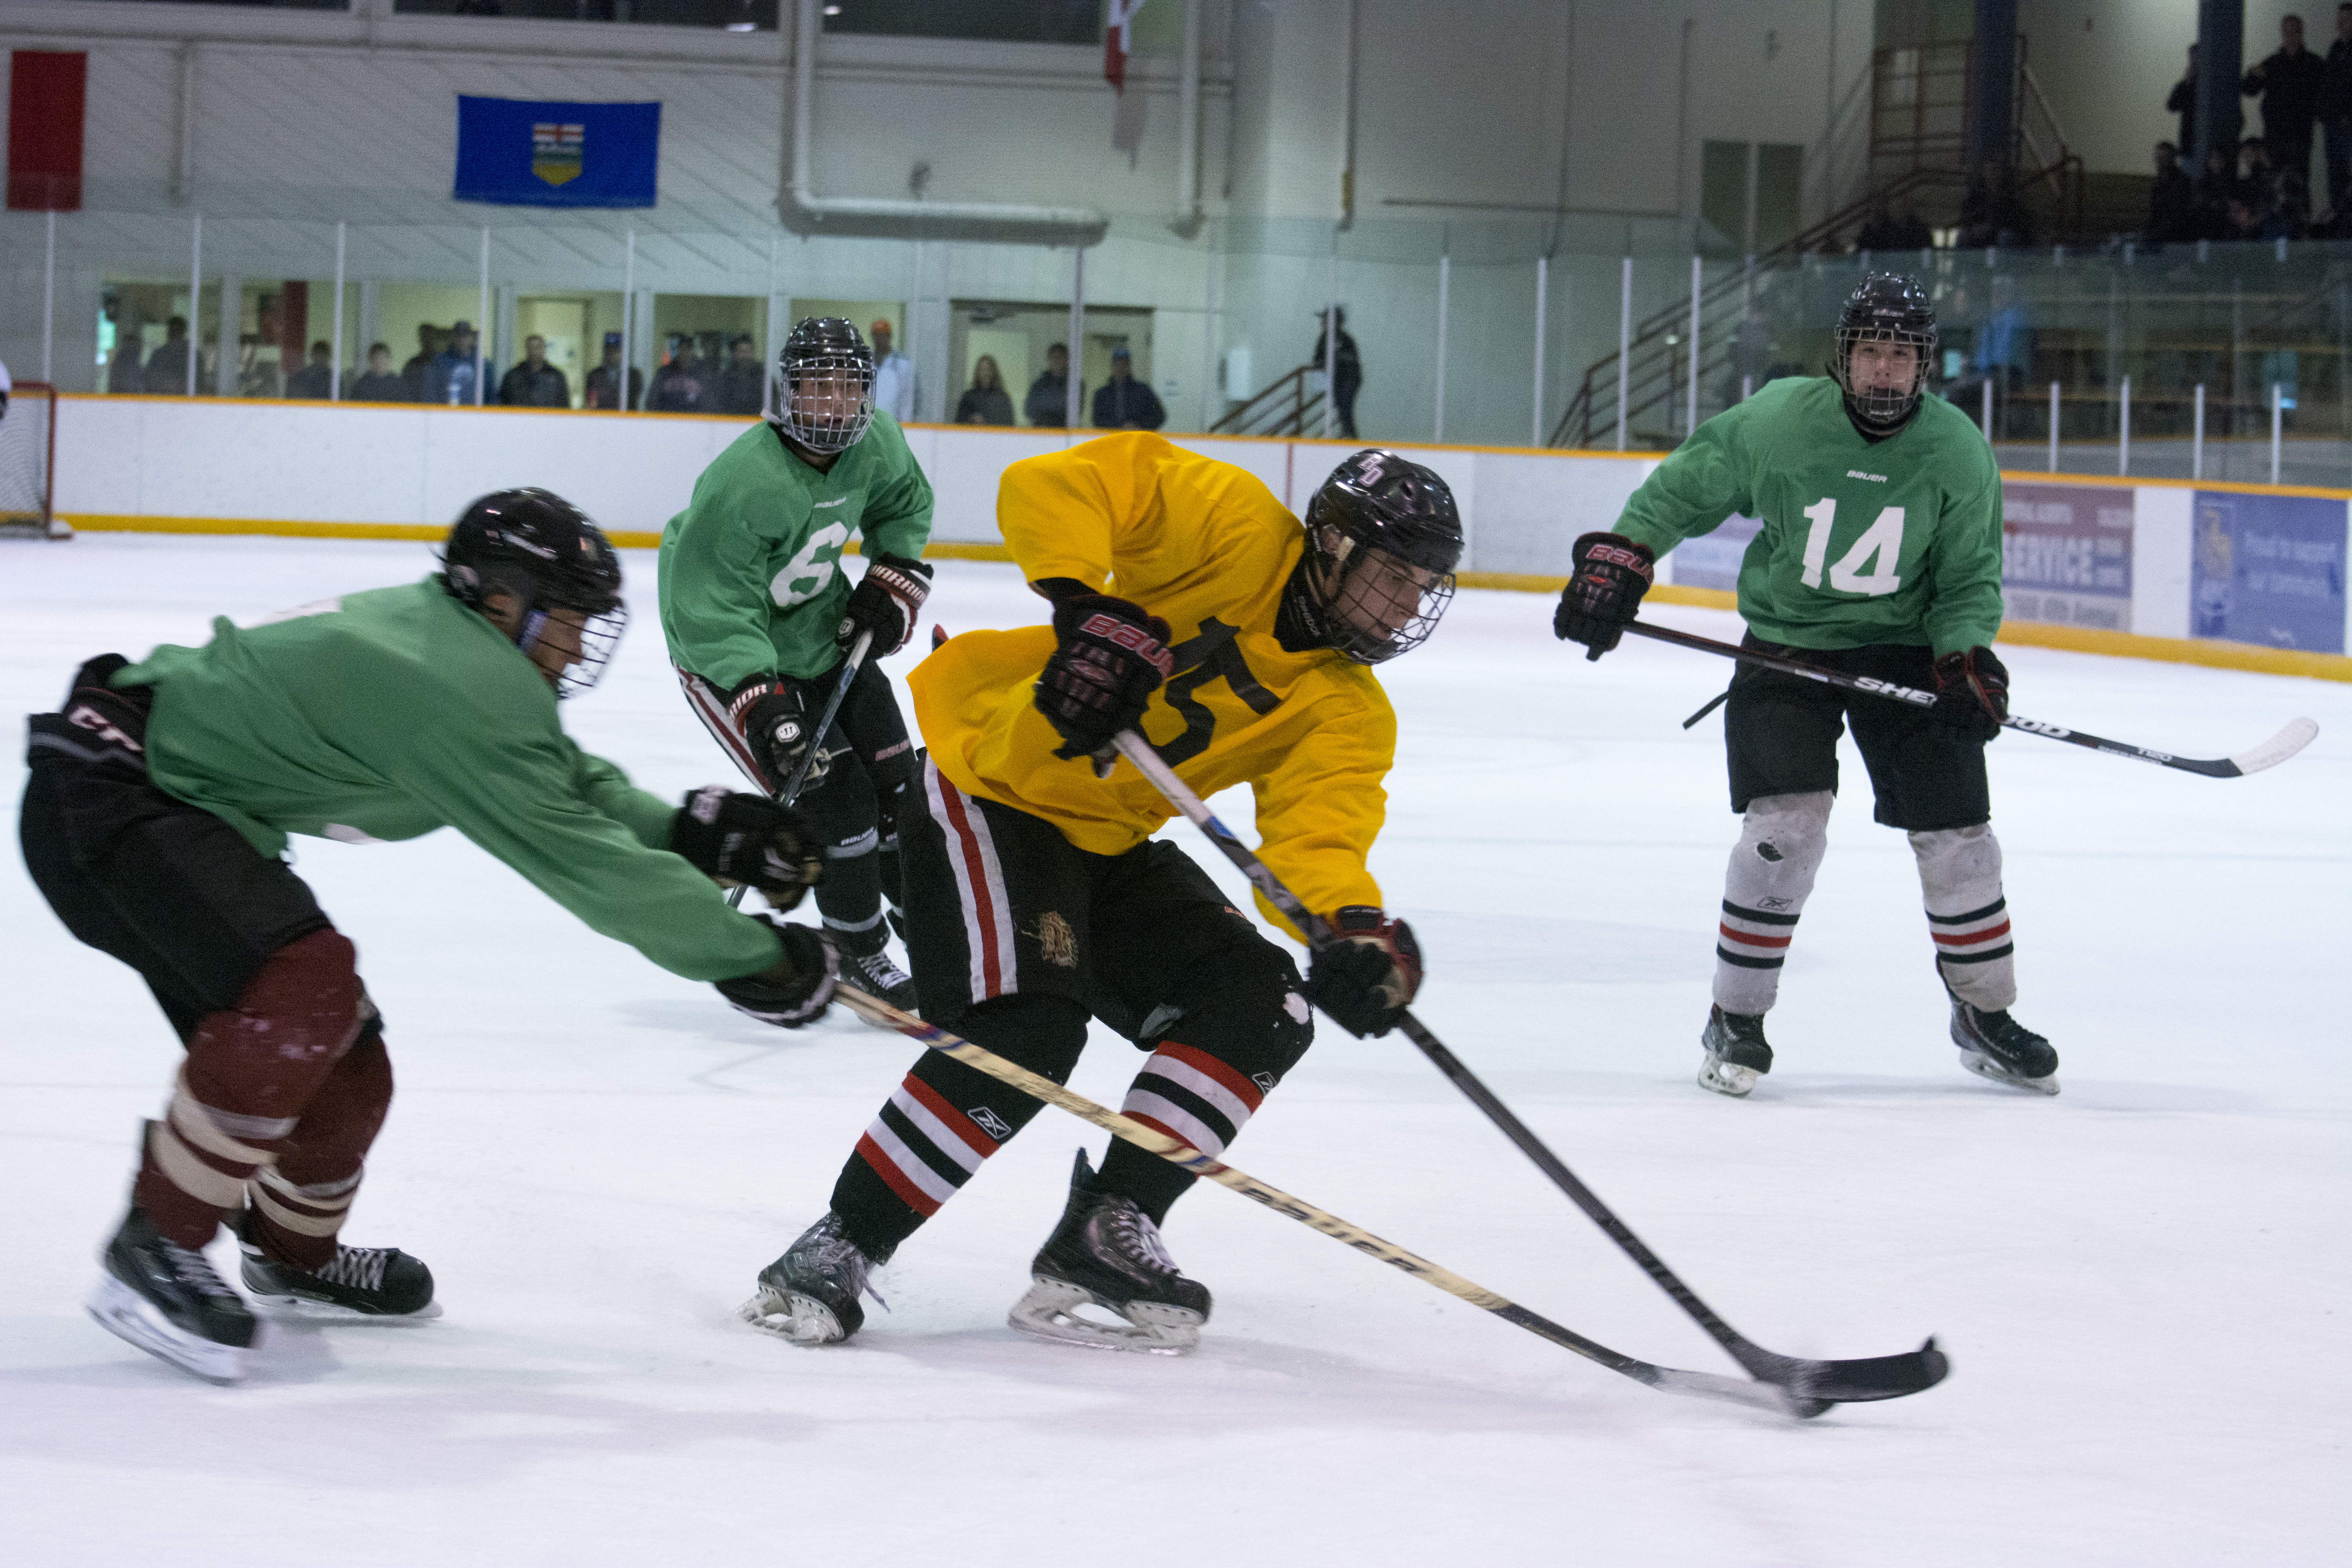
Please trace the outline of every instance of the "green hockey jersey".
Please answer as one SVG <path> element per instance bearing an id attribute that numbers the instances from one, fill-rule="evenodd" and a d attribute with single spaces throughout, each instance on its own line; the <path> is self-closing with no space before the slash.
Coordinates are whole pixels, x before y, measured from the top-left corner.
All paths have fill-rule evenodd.
<path id="1" fill-rule="evenodd" d="M 842 656 L 834 639 L 851 586 L 838 563 L 852 534 L 861 535 L 875 552 L 919 559 L 931 526 L 932 493 L 895 419 L 877 412 L 865 436 L 823 473 L 791 451 L 776 429 L 763 422 L 745 431 L 698 477 L 688 508 L 668 522 L 660 546 L 659 602 L 663 629 L 673 663 L 726 690 L 768 672 L 813 679 L 838 667 Z"/>
<path id="2" fill-rule="evenodd" d="M 1916 416 L 1893 437 L 1868 443 L 1847 418 L 1837 383 L 1822 378 L 1781 378 L 1704 424 L 1654 471 L 1629 500 L 1616 531 L 1663 556 L 1684 540 L 1711 531 L 1734 513 L 1759 520 L 1762 528 L 1745 552 L 1738 580 L 1738 607 L 1756 635 L 1773 643 L 1839 650 L 1873 644 L 1927 645 L 1937 655 L 1992 643 L 2001 622 L 2001 489 L 1994 455 L 1967 416 L 1939 396 L 1925 396 Z"/>
<path id="3" fill-rule="evenodd" d="M 408 839 L 450 825 L 597 931 L 635 947 L 656 964 L 689 979 L 709 981 L 749 974 L 777 962 L 781 946 L 767 926 L 729 908 L 717 885 L 666 847 L 676 806 L 631 785 L 618 766 L 581 751 L 562 730 L 554 693 L 533 663 L 498 628 L 430 579 L 307 605 L 250 628 L 219 617 L 205 647 L 161 647 L 115 677 L 115 686 L 151 685 L 155 700 L 145 736 L 151 779 L 169 795 L 230 822 L 263 855 L 281 855 L 290 833 L 354 842 Z"/>

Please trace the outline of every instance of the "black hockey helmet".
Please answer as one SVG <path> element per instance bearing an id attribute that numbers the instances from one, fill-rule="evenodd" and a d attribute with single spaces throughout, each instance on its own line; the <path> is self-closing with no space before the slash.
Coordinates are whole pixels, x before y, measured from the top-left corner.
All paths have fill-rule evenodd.
<path id="1" fill-rule="evenodd" d="M 1939 335 L 1931 298 L 1920 284 L 1904 274 L 1867 273 L 1843 303 L 1836 329 L 1836 355 L 1832 373 L 1843 392 L 1847 407 L 1858 426 L 1873 436 L 1891 435 L 1912 416 L 1923 395 Z M 1910 345 L 1917 359 L 1909 386 L 1902 389 L 1878 388 L 1858 393 L 1852 372 L 1854 346 L 1868 340 Z"/>
<path id="2" fill-rule="evenodd" d="M 1339 465 L 1311 499 L 1306 513 L 1307 549 L 1285 590 L 1284 615 L 1298 644 L 1328 647 L 1364 665 L 1381 663 L 1419 645 L 1433 632 L 1454 592 L 1454 574 L 1465 545 L 1461 524 L 1451 489 L 1436 473 L 1393 452 L 1372 448 L 1355 453 Z"/>
<path id="3" fill-rule="evenodd" d="M 773 381 L 772 422 L 798 445 L 820 456 L 843 452 L 860 441 L 872 420 L 876 369 L 872 352 L 852 321 L 840 318 L 807 318 L 794 325 L 780 354 Z"/>
<path id="4" fill-rule="evenodd" d="M 562 627 L 577 633 L 578 651 L 556 679 L 559 698 L 586 690 L 600 678 L 625 627 L 627 613 L 621 598 L 622 571 L 617 554 L 602 531 L 576 507 L 551 492 L 535 488 L 504 490 L 479 498 L 457 519 L 444 545 L 442 582 L 452 596 L 479 610 L 492 594 L 512 595 L 520 608 L 514 643 L 536 660 L 555 616 Z"/>

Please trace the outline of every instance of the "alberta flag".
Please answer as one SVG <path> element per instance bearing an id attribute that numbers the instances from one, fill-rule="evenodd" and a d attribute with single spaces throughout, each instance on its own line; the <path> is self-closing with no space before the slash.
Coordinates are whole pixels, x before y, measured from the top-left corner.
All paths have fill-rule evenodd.
<path id="1" fill-rule="evenodd" d="M 660 103 L 582 103 L 516 100 L 460 95 L 458 104 L 457 155 L 454 194 L 457 200 L 509 205 L 583 207 L 641 207 L 656 205 Z"/>

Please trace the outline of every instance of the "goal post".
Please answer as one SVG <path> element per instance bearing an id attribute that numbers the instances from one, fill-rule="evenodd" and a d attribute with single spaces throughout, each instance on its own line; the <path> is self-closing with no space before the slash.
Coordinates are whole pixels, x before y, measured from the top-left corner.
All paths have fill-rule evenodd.
<path id="1" fill-rule="evenodd" d="M 52 384 L 37 382 L 18 382 L 10 394 L 5 414 L 0 416 L 0 537 L 69 539 L 73 530 L 53 511 L 58 392 Z"/>

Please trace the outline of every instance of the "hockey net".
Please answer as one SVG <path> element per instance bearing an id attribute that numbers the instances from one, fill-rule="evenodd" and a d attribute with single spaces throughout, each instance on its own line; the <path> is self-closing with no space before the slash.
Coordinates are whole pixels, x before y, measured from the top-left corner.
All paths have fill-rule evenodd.
<path id="1" fill-rule="evenodd" d="M 17 382 L 0 419 L 0 537 L 69 538 L 71 528 L 56 517 L 53 508 L 57 392 L 53 385 L 37 382 Z"/>

